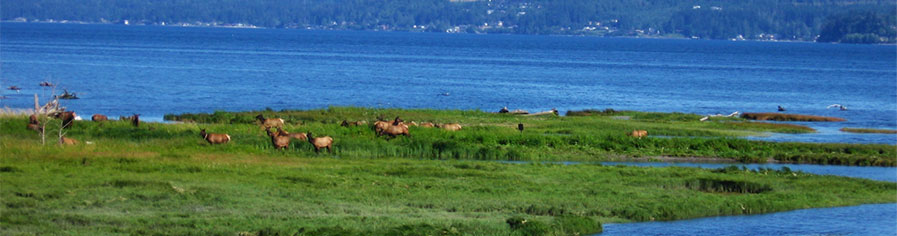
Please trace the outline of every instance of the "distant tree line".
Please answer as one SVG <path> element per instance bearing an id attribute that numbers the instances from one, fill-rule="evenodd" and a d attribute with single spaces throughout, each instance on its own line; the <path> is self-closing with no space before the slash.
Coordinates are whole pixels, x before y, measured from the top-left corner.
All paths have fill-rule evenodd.
<path id="1" fill-rule="evenodd" d="M 897 42 L 897 30 L 893 27 L 897 18 L 890 16 L 884 16 L 870 11 L 868 12 L 850 12 L 829 17 L 822 27 L 818 42 L 868 43 L 893 43 Z"/>
<path id="2" fill-rule="evenodd" d="M 0 19 L 7 20 L 23 19 L 32 20 L 65 20 L 114 23 L 127 21 L 142 24 L 187 24 L 202 23 L 225 24 L 245 24 L 263 27 L 371 30 L 407 30 L 449 32 L 540 34 L 589 34 L 615 36 L 691 37 L 715 39 L 730 39 L 734 38 L 759 39 L 815 40 L 817 36 L 828 42 L 873 42 L 875 36 L 887 38 L 895 28 L 895 11 L 897 5 L 894 1 L 858 0 L 698 0 L 691 1 L 671 0 L 500 0 L 484 1 L 414 0 L 166 0 L 140 1 L 98 0 L 6 0 L 0 3 Z M 837 39 L 829 39 L 829 33 L 823 34 L 824 28 L 836 33 Z"/>

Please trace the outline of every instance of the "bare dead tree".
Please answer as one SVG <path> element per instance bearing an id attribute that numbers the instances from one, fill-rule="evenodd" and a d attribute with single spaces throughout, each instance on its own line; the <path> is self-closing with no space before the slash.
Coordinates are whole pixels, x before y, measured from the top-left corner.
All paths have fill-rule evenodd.
<path id="1" fill-rule="evenodd" d="M 64 111 L 65 107 L 60 106 L 60 102 L 56 93 L 56 85 L 50 86 L 50 94 L 48 102 L 41 107 L 38 94 L 34 94 L 34 110 L 33 114 L 38 118 L 39 122 L 40 130 L 38 131 L 41 137 L 41 143 L 45 145 L 46 141 L 47 126 L 55 115 Z M 67 133 L 63 127 L 67 124 L 63 124 L 64 119 L 60 119 L 57 135 L 57 143 Z"/>

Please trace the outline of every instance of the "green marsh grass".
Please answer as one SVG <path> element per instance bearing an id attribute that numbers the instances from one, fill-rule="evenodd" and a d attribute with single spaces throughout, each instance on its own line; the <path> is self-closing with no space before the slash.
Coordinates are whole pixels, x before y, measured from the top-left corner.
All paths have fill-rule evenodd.
<path id="1" fill-rule="evenodd" d="M 601 232 L 601 223 L 684 219 L 709 216 L 765 213 L 813 207 L 824 207 L 896 201 L 897 187 L 894 183 L 780 171 L 708 170 L 688 168 L 651 168 L 595 165 L 523 164 L 454 160 L 442 161 L 384 158 L 375 160 L 240 154 L 205 154 L 201 152 L 129 152 L 124 147 L 116 154 L 90 147 L 37 146 L 3 140 L 4 149 L 13 151 L 0 154 L 0 211 L 0 233 L 5 234 L 227 234 L 336 235 L 569 235 Z M 529 223 L 516 227 L 510 224 L 513 219 L 524 219 Z"/>
<path id="2" fill-rule="evenodd" d="M 643 168 L 589 164 L 565 165 L 537 162 L 570 160 L 599 161 L 614 156 L 708 156 L 762 163 L 767 157 L 844 164 L 893 165 L 894 147 L 889 145 L 832 145 L 758 142 L 734 138 L 770 127 L 731 128 L 726 122 L 664 121 L 660 118 L 621 120 L 604 117 L 521 117 L 473 111 L 444 111 L 349 108 L 331 108 L 326 110 L 269 112 L 265 117 L 284 117 L 287 130 L 335 137 L 334 153 L 315 154 L 308 143 L 294 143 L 289 150 L 275 151 L 261 128 L 253 122 L 254 112 L 193 115 L 196 123 L 167 124 L 148 123 L 136 128 L 123 121 L 95 122 L 77 121 L 67 135 L 82 141 L 81 146 L 41 145 L 36 133 L 25 129 L 26 116 L 0 118 L 0 223 L 0 234 L 113 234 L 342 235 L 582 235 L 601 231 L 601 223 L 685 219 L 710 216 L 766 213 L 805 208 L 896 202 L 897 186 L 893 183 L 783 171 L 708 170 L 684 168 Z M 339 127 L 341 120 L 370 120 L 378 116 L 439 123 L 460 122 L 465 128 L 458 132 L 412 127 L 413 138 L 401 137 L 389 140 L 375 136 L 369 127 Z M 199 137 L 200 127 L 215 133 L 229 133 L 234 141 L 221 145 L 210 145 Z M 624 132 L 641 127 L 664 137 L 630 138 Z M 502 163 L 491 160 L 532 160 L 529 164 Z M 527 124 L 525 132 L 515 130 L 517 122 Z M 524 219 L 528 224 L 513 224 Z"/>
<path id="3" fill-rule="evenodd" d="M 860 128 L 840 128 L 842 129 L 838 129 L 843 132 L 860 133 L 871 133 L 890 134 L 897 134 L 897 130 L 884 129 L 880 129 Z"/>
<path id="4" fill-rule="evenodd" d="M 785 121 L 795 121 L 818 122 L 834 122 L 845 121 L 845 119 L 836 117 L 815 116 L 811 115 L 792 114 L 780 113 L 744 113 L 740 116 L 743 118 L 753 120 L 762 120 Z"/>
<path id="5" fill-rule="evenodd" d="M 533 161 L 601 161 L 619 157 L 644 157 L 657 156 L 722 158 L 745 162 L 765 162 L 771 159 L 787 162 L 794 161 L 824 164 L 897 166 L 897 150 L 891 145 L 778 143 L 746 140 L 737 137 L 762 134 L 766 132 L 795 133 L 815 132 L 811 129 L 801 125 L 750 122 L 740 118 L 722 118 L 700 123 L 698 115 L 678 113 L 649 113 L 629 111 L 610 111 L 603 115 L 558 117 L 554 116 L 528 117 L 477 111 L 380 109 L 345 107 L 332 107 L 324 110 L 293 111 L 221 112 L 198 114 L 166 115 L 166 119 L 189 122 L 212 123 L 207 126 L 221 126 L 225 131 L 242 132 L 242 136 L 260 137 L 255 118 L 256 114 L 284 118 L 291 133 L 311 131 L 316 134 L 334 136 L 336 156 L 352 158 L 372 158 L 397 157 L 423 159 L 524 160 Z M 389 140 L 375 136 L 369 126 L 343 127 L 337 125 L 343 120 L 366 120 L 372 123 L 378 117 L 391 119 L 398 116 L 408 121 L 444 123 L 461 123 L 464 127 L 460 133 L 419 127 L 411 127 L 412 138 L 401 137 Z M 634 129 L 648 130 L 650 137 L 639 139 L 624 135 Z M 250 140 L 260 149 L 270 144 L 254 140 Z M 526 124 L 524 132 L 516 131 L 517 123 Z M 306 152 L 311 149 L 304 145 L 298 145 L 299 152 Z M 629 120 L 614 119 L 618 115 L 629 116 Z M 246 143 L 234 137 L 234 143 Z"/>

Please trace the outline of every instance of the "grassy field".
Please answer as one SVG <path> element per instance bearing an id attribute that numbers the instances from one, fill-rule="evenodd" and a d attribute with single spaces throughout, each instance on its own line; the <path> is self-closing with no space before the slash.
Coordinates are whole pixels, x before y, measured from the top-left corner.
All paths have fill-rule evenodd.
<path id="1" fill-rule="evenodd" d="M 786 162 L 816 163 L 820 164 L 897 166 L 897 149 L 892 145 L 778 143 L 746 140 L 737 137 L 763 135 L 767 132 L 792 133 L 815 132 L 801 125 L 751 122 L 738 118 L 714 118 L 707 122 L 699 122 L 700 116 L 694 114 L 611 111 L 584 116 L 547 116 L 529 117 L 473 111 L 376 109 L 335 107 L 326 110 L 294 111 L 262 111 L 256 112 L 167 115 L 166 119 L 202 123 L 185 125 L 180 134 L 188 137 L 198 132 L 190 133 L 190 129 L 198 130 L 198 126 L 207 127 L 213 132 L 225 132 L 234 136 L 234 149 L 254 153 L 270 153 L 263 131 L 256 125 L 255 116 L 262 113 L 267 117 L 281 117 L 287 122 L 287 130 L 294 132 L 310 132 L 335 137 L 337 156 L 349 158 L 370 158 L 399 157 L 421 159 L 529 160 L 534 161 L 602 161 L 655 156 L 721 158 L 745 162 L 766 162 L 771 159 Z M 339 127 L 342 121 L 367 120 L 370 124 L 378 117 L 392 119 L 397 116 L 409 121 L 443 123 L 461 123 L 464 127 L 461 132 L 450 132 L 431 128 L 411 127 L 412 138 L 401 137 L 391 140 L 376 137 L 369 127 Z M 624 135 L 636 129 L 648 131 L 649 137 L 639 139 Z M 288 152 L 306 153 L 312 150 L 307 143 Z M 515 129 L 520 122 L 526 127 L 522 133 Z"/>
<path id="2" fill-rule="evenodd" d="M 34 142 L 4 139 L 0 161 L 0 213 L 0 235 L 59 233 L 82 235 L 111 234 L 190 234 L 307 235 L 566 235 L 600 232 L 600 223 L 681 219 L 708 216 L 764 213 L 796 209 L 897 201 L 897 184 L 883 182 L 778 171 L 706 170 L 686 168 L 649 168 L 591 165 L 521 164 L 475 161 L 441 161 L 401 159 L 349 160 L 320 156 L 259 155 L 173 151 L 130 151 L 130 147 L 105 148 L 100 145 L 29 147 Z M 515 219 L 528 221 L 524 226 L 510 227 Z M 203 146 L 211 150 L 227 150 L 226 146 Z"/>
<path id="3" fill-rule="evenodd" d="M 356 108 L 333 108 L 313 111 L 262 112 L 268 117 L 284 117 L 289 131 L 334 136 L 334 153 L 315 154 L 309 143 L 293 143 L 288 150 L 276 151 L 253 119 L 258 112 L 171 116 L 167 117 L 208 123 L 159 124 L 148 123 L 136 128 L 125 122 L 77 122 L 67 135 L 82 142 L 75 146 L 41 145 L 37 133 L 24 129 L 25 116 L 0 117 L 0 235 L 34 234 L 295 235 L 572 235 L 600 232 L 601 223 L 682 219 L 710 216 L 764 213 L 806 208 L 897 202 L 897 184 L 876 181 L 771 170 L 748 171 L 731 168 L 716 170 L 606 166 L 594 164 L 565 165 L 541 163 L 537 161 L 599 161 L 632 156 L 669 155 L 717 157 L 753 161 L 775 158 L 858 164 L 893 165 L 896 154 L 892 145 L 862 145 L 774 143 L 741 140 L 735 137 L 770 132 L 795 132 L 801 128 L 745 122 L 735 117 L 698 123 L 692 114 L 621 112 L 575 117 L 523 117 L 474 111 L 386 110 Z M 378 139 L 368 127 L 339 127 L 341 120 L 371 120 L 378 116 L 425 122 L 460 122 L 465 128 L 458 132 L 412 127 L 413 138 Z M 199 135 L 199 128 L 232 135 L 232 143 L 209 146 Z M 624 136 L 633 129 L 648 129 L 649 137 L 640 139 Z M 507 163 L 496 160 L 534 160 L 529 164 Z M 522 133 L 515 129 L 520 122 L 527 127 Z"/>

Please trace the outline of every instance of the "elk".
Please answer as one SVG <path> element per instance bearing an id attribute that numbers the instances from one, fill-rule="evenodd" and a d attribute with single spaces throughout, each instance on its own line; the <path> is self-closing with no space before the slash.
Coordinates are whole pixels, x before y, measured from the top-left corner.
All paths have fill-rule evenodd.
<path id="1" fill-rule="evenodd" d="M 61 112 L 56 114 L 55 117 L 63 120 L 63 129 L 71 128 L 71 127 L 76 116 L 75 112 L 69 111 L 65 111 L 67 112 Z"/>
<path id="2" fill-rule="evenodd" d="M 385 134 L 390 136 L 391 137 L 395 137 L 399 135 L 403 135 L 409 137 L 411 137 L 408 126 L 404 124 L 400 123 L 396 124 L 395 123 L 389 125 L 377 135 L 381 135 Z"/>
<path id="3" fill-rule="evenodd" d="M 648 134 L 646 130 L 634 130 L 626 135 L 634 137 L 636 137 L 640 139 L 641 138 L 647 136 L 647 134 Z"/>
<path id="4" fill-rule="evenodd" d="M 91 119 L 92 119 L 92 121 L 98 122 L 103 121 L 107 121 L 108 119 L 108 117 L 104 115 L 100 114 L 94 114 Z"/>
<path id="5" fill-rule="evenodd" d="M 441 128 L 445 130 L 452 131 L 456 131 L 461 130 L 462 126 L 460 124 L 456 123 L 448 123 L 446 124 L 438 125 L 435 127 L 440 128 Z"/>
<path id="6" fill-rule="evenodd" d="M 38 118 L 36 114 L 33 114 L 29 116 L 29 124 L 39 124 L 39 122 Z"/>
<path id="7" fill-rule="evenodd" d="M 35 132 L 42 133 L 43 129 L 43 127 L 41 126 L 36 114 L 33 114 L 29 116 L 29 121 L 26 127 L 27 129 L 37 131 Z"/>
<path id="8" fill-rule="evenodd" d="M 284 124 L 284 120 L 280 118 L 272 118 L 268 119 L 266 118 L 261 114 L 257 115 L 255 118 L 261 122 L 263 127 L 266 128 L 280 127 L 282 128 Z"/>
<path id="9" fill-rule="evenodd" d="M 271 128 L 266 128 L 266 131 L 267 135 L 271 137 L 271 141 L 275 149 L 282 150 L 289 147 L 290 139 L 292 139 L 279 128 L 277 132 L 273 132 L 269 129 Z"/>
<path id="10" fill-rule="evenodd" d="M 140 114 L 133 114 L 132 116 L 127 119 L 130 120 L 132 125 L 135 127 L 139 127 L 140 122 L 139 119 Z"/>
<path id="11" fill-rule="evenodd" d="M 34 124 L 28 123 L 26 127 L 27 129 L 36 131 L 36 132 L 40 133 L 44 130 L 43 129 L 39 124 Z"/>
<path id="12" fill-rule="evenodd" d="M 61 136 L 59 140 L 60 145 L 61 144 L 68 145 L 75 145 L 79 143 L 76 139 L 66 137 L 62 136 Z"/>
<path id="13" fill-rule="evenodd" d="M 361 126 L 367 124 L 367 121 L 353 121 L 351 122 L 344 120 L 343 121 L 341 124 L 341 126 L 345 127 L 354 126 Z"/>
<path id="14" fill-rule="evenodd" d="M 293 139 L 295 139 L 303 141 L 307 141 L 307 137 L 306 133 L 290 133 L 286 131 L 281 129 L 282 128 L 277 128 L 277 132 L 285 136 L 287 136 Z"/>
<path id="15" fill-rule="evenodd" d="M 315 150 L 317 154 L 321 148 L 327 148 L 328 152 L 332 152 L 332 148 L 333 140 L 332 138 L 328 136 L 318 137 L 313 137 L 312 133 L 311 132 L 307 133 L 308 141 L 310 143 L 314 146 Z"/>
<path id="16" fill-rule="evenodd" d="M 390 125 L 390 123 L 385 121 L 378 121 L 374 122 L 373 126 L 375 133 L 379 134 Z"/>
<path id="17" fill-rule="evenodd" d="M 232 139 L 231 138 L 228 134 L 208 133 L 207 134 L 206 129 L 201 129 L 200 135 L 207 141 L 211 144 L 223 144 L 228 142 Z"/>

